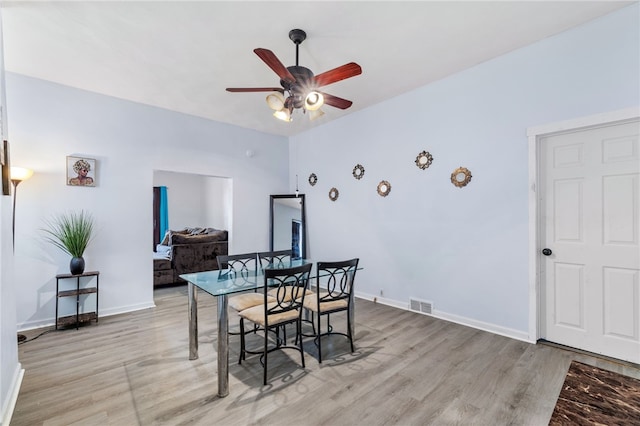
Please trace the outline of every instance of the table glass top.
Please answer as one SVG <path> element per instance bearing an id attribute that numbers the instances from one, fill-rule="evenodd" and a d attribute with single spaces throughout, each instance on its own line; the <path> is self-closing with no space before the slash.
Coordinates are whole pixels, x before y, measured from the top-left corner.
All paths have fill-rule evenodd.
<path id="1" fill-rule="evenodd" d="M 206 292 L 214 296 L 218 296 L 256 289 L 264 287 L 264 275 L 262 270 L 251 270 L 240 273 L 236 273 L 227 269 L 184 274 L 180 275 L 180 277 Z M 314 262 L 308 259 L 299 259 L 283 263 L 278 263 L 275 267 L 279 269 L 300 266 Z M 266 266 L 265 269 L 273 268 L 275 266 Z"/>

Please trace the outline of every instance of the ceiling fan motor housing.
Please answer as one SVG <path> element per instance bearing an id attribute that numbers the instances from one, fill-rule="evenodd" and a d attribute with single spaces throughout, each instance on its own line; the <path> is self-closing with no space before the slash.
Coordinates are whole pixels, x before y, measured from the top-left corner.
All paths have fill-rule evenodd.
<path id="1" fill-rule="evenodd" d="M 284 89 L 290 93 L 294 108 L 302 108 L 304 105 L 304 100 L 309 91 L 316 90 L 312 83 L 314 76 L 313 72 L 308 68 L 301 66 L 291 66 L 286 68 L 288 69 L 295 79 L 295 83 L 291 83 L 284 80 L 280 80 L 280 83 Z"/>

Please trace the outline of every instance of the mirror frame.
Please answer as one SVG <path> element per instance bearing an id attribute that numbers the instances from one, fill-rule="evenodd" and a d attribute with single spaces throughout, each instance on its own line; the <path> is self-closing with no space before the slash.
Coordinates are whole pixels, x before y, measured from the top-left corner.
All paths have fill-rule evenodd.
<path id="1" fill-rule="evenodd" d="M 270 197 L 270 225 L 269 229 L 270 237 L 270 250 L 274 251 L 274 201 L 278 199 L 292 199 L 299 198 L 301 201 L 301 230 L 302 234 L 301 255 L 303 259 L 307 259 L 307 236 L 305 194 L 272 194 Z"/>

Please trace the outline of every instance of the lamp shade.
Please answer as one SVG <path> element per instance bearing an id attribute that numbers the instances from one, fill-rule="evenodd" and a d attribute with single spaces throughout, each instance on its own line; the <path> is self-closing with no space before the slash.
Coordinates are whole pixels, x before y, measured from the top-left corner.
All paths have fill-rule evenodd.
<path id="1" fill-rule="evenodd" d="M 323 95 L 319 92 L 315 91 L 312 91 L 306 96 L 304 104 L 306 110 L 313 111 L 318 110 L 324 103 L 324 99 Z"/>
<path id="2" fill-rule="evenodd" d="M 318 109 L 319 110 L 313 110 L 309 111 L 309 117 L 311 121 L 315 120 L 319 118 L 324 115 L 324 112 L 322 110 Z"/>
<path id="3" fill-rule="evenodd" d="M 10 179 L 13 180 L 18 181 L 22 181 L 30 178 L 33 174 L 33 170 L 21 167 L 11 167 L 11 174 Z"/>
<path id="4" fill-rule="evenodd" d="M 266 98 L 267 103 L 270 108 L 275 111 L 279 111 L 283 109 L 284 108 L 285 100 L 283 94 L 279 92 L 276 92 L 269 94 Z"/>
<path id="5" fill-rule="evenodd" d="M 291 115 L 289 110 L 285 108 L 282 109 L 273 113 L 274 117 L 287 122 L 291 122 L 292 120 Z"/>

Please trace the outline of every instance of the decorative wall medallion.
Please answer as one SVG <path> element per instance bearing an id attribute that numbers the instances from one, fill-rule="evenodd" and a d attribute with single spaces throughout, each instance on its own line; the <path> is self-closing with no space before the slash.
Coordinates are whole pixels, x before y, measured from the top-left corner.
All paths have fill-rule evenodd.
<path id="1" fill-rule="evenodd" d="M 317 177 L 315 173 L 311 173 L 308 179 L 308 181 L 311 186 L 315 186 L 315 185 L 317 182 Z"/>
<path id="2" fill-rule="evenodd" d="M 360 164 L 357 164 L 354 168 L 352 173 L 354 177 L 355 178 L 359 180 L 364 176 L 365 171 L 364 167 Z"/>
<path id="3" fill-rule="evenodd" d="M 458 167 L 451 175 L 451 182 L 457 187 L 461 188 L 467 185 L 470 181 L 472 177 L 471 172 L 467 169 L 463 167 Z"/>
<path id="4" fill-rule="evenodd" d="M 339 195 L 339 191 L 334 187 L 333 186 L 329 192 L 329 198 L 332 200 L 330 201 L 335 201 L 338 199 Z"/>
<path id="5" fill-rule="evenodd" d="M 425 151 L 421 151 L 416 158 L 415 162 L 418 168 L 423 169 L 423 170 L 427 168 L 431 165 L 433 160 L 433 157 L 429 152 Z"/>
<path id="6" fill-rule="evenodd" d="M 391 187 L 390 183 L 384 180 L 379 183 L 377 187 L 377 191 L 379 195 L 385 197 L 390 193 Z"/>

